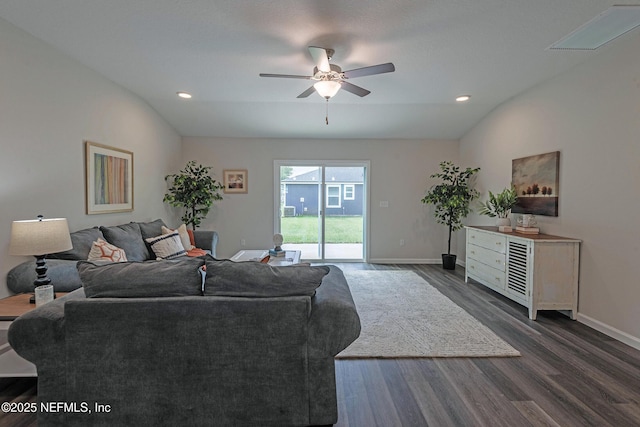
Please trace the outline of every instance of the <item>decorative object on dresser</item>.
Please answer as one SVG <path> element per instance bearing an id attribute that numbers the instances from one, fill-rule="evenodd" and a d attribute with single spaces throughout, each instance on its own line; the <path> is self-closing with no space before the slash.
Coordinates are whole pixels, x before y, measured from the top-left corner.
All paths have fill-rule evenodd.
<path id="1" fill-rule="evenodd" d="M 535 321 L 538 310 L 570 310 L 569 317 L 575 321 L 577 312 L 579 277 L 579 247 L 581 240 L 543 234 L 501 233 L 496 227 L 466 226 L 466 263 L 465 282 L 471 278 L 528 308 L 528 317 Z"/>
<path id="2" fill-rule="evenodd" d="M 49 254 L 72 249 L 72 245 L 67 220 L 66 218 L 62 218 L 44 219 L 43 215 L 38 215 L 38 220 L 13 221 L 12 226 L 9 253 L 13 255 L 28 255 L 35 256 L 36 260 L 36 266 L 35 270 L 37 276 L 34 283 L 34 288 L 41 286 L 46 286 L 51 284 L 51 280 L 47 275 L 48 268 L 44 257 Z M 35 296 L 31 302 L 35 303 Z"/>
<path id="3" fill-rule="evenodd" d="M 525 214 L 520 217 L 517 221 L 516 231 L 525 234 L 539 234 L 539 230 L 540 231 L 538 227 L 534 227 L 537 223 L 534 218 L 534 215 L 529 214 Z"/>
<path id="4" fill-rule="evenodd" d="M 489 199 L 485 202 L 480 202 L 479 214 L 486 215 L 490 217 L 497 217 L 496 224 L 501 232 L 512 232 L 511 221 L 508 217 L 512 207 L 514 206 L 518 198 L 514 185 L 508 189 L 506 188 L 501 192 L 494 195 L 490 190 L 489 193 Z"/>
<path id="5" fill-rule="evenodd" d="M 455 270 L 456 256 L 451 254 L 451 242 L 452 232 L 463 228 L 462 221 L 471 211 L 470 203 L 479 196 L 479 192 L 471 187 L 471 179 L 481 168 L 467 168 L 460 172 L 460 168 L 449 161 L 444 161 L 439 164 L 442 172 L 430 175 L 430 178 L 439 178 L 442 182 L 431 187 L 421 201 L 426 204 L 432 204 L 436 207 L 434 213 L 437 223 L 448 226 L 448 249 L 446 254 L 442 254 L 442 264 L 444 269 Z"/>
<path id="6" fill-rule="evenodd" d="M 548 153 L 512 160 L 512 183 L 515 187 L 519 197 L 512 209 L 512 213 L 526 213 L 549 216 L 558 216 L 559 182 L 559 163 L 560 151 Z"/>
<path id="7" fill-rule="evenodd" d="M 133 152 L 85 141 L 85 164 L 86 208 L 87 214 L 96 214 L 133 211 Z"/>
<path id="8" fill-rule="evenodd" d="M 222 196 L 218 193 L 223 187 L 223 185 L 210 176 L 210 166 L 197 165 L 195 161 L 189 161 L 183 170 L 176 174 L 172 174 L 165 176 L 165 181 L 169 182 L 170 186 L 163 198 L 163 201 L 174 207 L 182 208 L 186 209 L 181 219 L 186 225 L 190 225 L 193 231 L 200 226 L 201 222 L 207 215 L 213 205 L 214 201 L 222 200 Z"/>

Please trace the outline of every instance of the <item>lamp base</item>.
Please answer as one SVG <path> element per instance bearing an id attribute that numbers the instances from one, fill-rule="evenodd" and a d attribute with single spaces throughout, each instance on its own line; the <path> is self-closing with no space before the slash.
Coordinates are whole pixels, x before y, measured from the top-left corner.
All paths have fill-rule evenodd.
<path id="1" fill-rule="evenodd" d="M 30 296 L 29 303 L 31 304 L 35 304 L 35 294 L 34 294 Z M 56 299 L 56 294 L 54 291 L 53 298 Z"/>

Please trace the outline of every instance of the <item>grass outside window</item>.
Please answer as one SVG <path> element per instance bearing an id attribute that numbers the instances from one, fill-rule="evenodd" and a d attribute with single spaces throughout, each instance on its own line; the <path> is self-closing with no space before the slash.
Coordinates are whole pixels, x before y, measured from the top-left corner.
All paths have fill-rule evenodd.
<path id="1" fill-rule="evenodd" d="M 363 243 L 363 216 L 327 216 L 325 219 L 325 243 Z M 317 216 L 299 216 L 295 217 L 287 217 L 281 218 L 281 233 L 284 238 L 284 243 L 293 243 L 297 244 L 308 243 L 318 243 L 320 220 Z"/>

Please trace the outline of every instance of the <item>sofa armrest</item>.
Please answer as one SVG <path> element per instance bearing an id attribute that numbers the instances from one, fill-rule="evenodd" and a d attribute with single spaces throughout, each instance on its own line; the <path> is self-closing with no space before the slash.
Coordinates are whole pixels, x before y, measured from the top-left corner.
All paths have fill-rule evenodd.
<path id="1" fill-rule="evenodd" d="M 218 241 L 218 234 L 216 231 L 206 230 L 194 230 L 194 236 L 195 246 L 200 249 L 209 250 L 214 258 L 216 258 L 216 249 Z"/>
<path id="2" fill-rule="evenodd" d="M 335 356 L 347 347 L 359 336 L 361 328 L 360 320 L 350 291 L 342 270 L 335 266 L 329 266 L 330 271 L 324 278 L 320 287 L 316 289 L 316 294 L 312 300 L 312 311 L 309 322 L 309 347 L 311 355 L 322 356 Z"/>
<path id="3" fill-rule="evenodd" d="M 77 261 L 54 259 L 47 259 L 46 264 L 48 268 L 47 273 L 56 292 L 70 292 L 83 286 L 76 268 Z M 13 293 L 26 293 L 34 291 L 34 282 L 37 276 L 35 270 L 35 258 L 31 261 L 27 261 L 20 264 L 11 269 L 7 274 L 7 286 Z"/>
<path id="4" fill-rule="evenodd" d="M 20 356 L 39 366 L 44 363 L 64 363 L 65 340 L 64 331 L 64 306 L 67 301 L 78 299 L 85 299 L 84 289 L 81 288 L 26 313 L 19 317 L 11 323 L 8 333 L 8 339 L 11 346 Z"/>

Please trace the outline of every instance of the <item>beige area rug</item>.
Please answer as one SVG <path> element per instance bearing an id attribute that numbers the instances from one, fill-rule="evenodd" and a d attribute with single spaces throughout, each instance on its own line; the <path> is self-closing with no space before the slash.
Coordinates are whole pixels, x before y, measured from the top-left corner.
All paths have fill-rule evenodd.
<path id="1" fill-rule="evenodd" d="M 361 320 L 362 330 L 359 338 L 346 349 L 337 355 L 337 359 L 362 358 L 424 358 L 447 357 L 501 357 L 520 356 L 520 353 L 412 271 L 381 271 L 344 271 Z"/>

